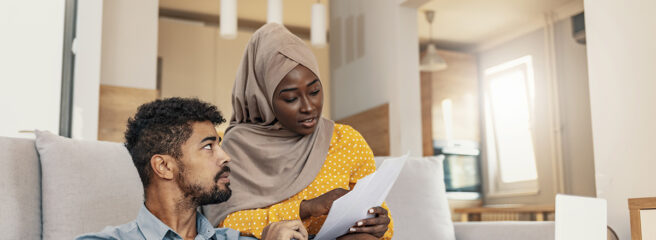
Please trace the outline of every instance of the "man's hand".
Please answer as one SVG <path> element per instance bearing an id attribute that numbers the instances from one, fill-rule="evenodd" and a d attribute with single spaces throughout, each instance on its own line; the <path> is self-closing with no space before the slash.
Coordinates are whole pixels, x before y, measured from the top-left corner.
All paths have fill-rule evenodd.
<path id="1" fill-rule="evenodd" d="M 338 237 L 337 240 L 375 240 L 380 239 L 370 234 L 362 233 L 352 233 L 348 234 Z"/>
<path id="2" fill-rule="evenodd" d="M 318 197 L 308 200 L 301 201 L 299 214 L 301 219 L 305 219 L 309 217 L 317 217 L 329 214 L 329 212 L 333 202 L 350 191 L 341 188 L 337 188 L 325 193 Z"/>
<path id="3" fill-rule="evenodd" d="M 386 209 L 379 206 L 373 208 L 368 211 L 369 214 L 375 214 L 375 217 L 358 221 L 354 226 L 349 229 L 349 233 L 367 233 L 372 235 L 378 238 L 382 237 L 388 229 L 388 224 L 390 223 L 390 219 L 387 213 L 389 212 Z"/>
<path id="4" fill-rule="evenodd" d="M 299 240 L 308 240 L 308 233 L 304 226 L 300 220 L 292 220 L 290 221 L 285 221 L 275 222 L 268 225 L 264 228 L 262 235 L 262 240 L 288 240 L 292 239 Z"/>

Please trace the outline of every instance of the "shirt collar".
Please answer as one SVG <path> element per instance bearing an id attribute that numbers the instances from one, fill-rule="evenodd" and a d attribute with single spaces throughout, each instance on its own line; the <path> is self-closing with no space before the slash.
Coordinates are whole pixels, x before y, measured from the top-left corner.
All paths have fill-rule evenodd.
<path id="1" fill-rule="evenodd" d="M 216 232 L 215 228 L 214 227 L 204 215 L 197 211 L 196 217 L 197 223 L 197 229 L 198 235 L 200 235 L 204 237 L 204 239 L 211 239 L 215 236 Z"/>
<path id="2" fill-rule="evenodd" d="M 144 235 L 146 239 L 163 239 L 167 235 L 169 231 L 176 234 L 170 227 L 163 223 L 160 219 L 155 216 L 148 210 L 144 204 L 141 208 L 137 217 L 136 222 L 139 228 Z M 197 229 L 198 235 L 202 236 L 206 239 L 212 239 L 215 234 L 215 229 L 209 221 L 198 211 L 196 217 Z"/>

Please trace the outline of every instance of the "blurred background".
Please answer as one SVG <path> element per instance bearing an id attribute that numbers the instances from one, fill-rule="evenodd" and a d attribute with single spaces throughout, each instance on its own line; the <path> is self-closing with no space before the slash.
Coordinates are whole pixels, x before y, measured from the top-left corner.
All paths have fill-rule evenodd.
<path id="1" fill-rule="evenodd" d="M 627 196 L 656 194 L 648 169 L 655 168 L 648 144 L 655 133 L 656 101 L 653 92 L 656 61 L 654 8 L 641 8 L 637 2 L 622 4 L 605 1 L 561 0 L 210 0 L 50 0 L 3 0 L 0 9 L 2 28 L 0 89 L 3 114 L 0 136 L 32 138 L 31 129 L 42 129 L 77 139 L 122 142 L 126 122 L 140 104 L 165 97 L 196 97 L 214 104 L 229 118 L 232 114 L 231 95 L 234 79 L 248 40 L 256 29 L 268 22 L 280 22 L 310 46 L 318 62 L 324 93 L 323 117 L 351 125 L 363 134 L 376 156 L 398 156 L 410 151 L 412 156 L 444 156 L 444 178 L 453 221 L 518 220 L 534 221 L 553 220 L 554 196 L 558 193 L 609 198 L 609 222 L 621 235 L 628 236 Z M 222 134 L 226 123 L 216 129 Z"/>

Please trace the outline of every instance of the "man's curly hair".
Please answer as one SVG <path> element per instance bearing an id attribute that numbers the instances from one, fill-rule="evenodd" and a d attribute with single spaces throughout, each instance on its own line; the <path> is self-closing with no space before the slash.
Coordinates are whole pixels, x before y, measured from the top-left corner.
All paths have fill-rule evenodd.
<path id="1" fill-rule="evenodd" d="M 158 154 L 169 155 L 177 159 L 182 158 L 181 145 L 192 135 L 192 129 L 191 124 L 195 122 L 211 121 L 215 126 L 226 121 L 214 105 L 199 100 L 195 98 L 181 98 L 175 97 L 157 100 L 141 105 L 134 117 L 128 119 L 127 129 L 125 133 L 125 145 L 129 152 L 137 169 L 144 188 L 149 185 L 149 180 L 152 174 L 152 170 L 150 166 L 150 160 L 154 154 Z"/>

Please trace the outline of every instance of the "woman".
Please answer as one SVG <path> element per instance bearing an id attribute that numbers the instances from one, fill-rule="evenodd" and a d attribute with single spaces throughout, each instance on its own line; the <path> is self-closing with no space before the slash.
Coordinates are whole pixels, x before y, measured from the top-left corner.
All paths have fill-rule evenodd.
<path id="1" fill-rule="evenodd" d="M 226 131 L 222 147 L 233 159 L 231 166 L 232 171 L 231 182 L 234 191 L 229 201 L 218 205 L 206 206 L 203 210 L 206 216 L 215 223 L 221 222 L 221 227 L 229 227 L 259 238 L 265 226 L 270 223 L 285 220 L 302 219 L 310 234 L 317 234 L 334 200 L 347 193 L 359 179 L 375 171 L 373 153 L 360 134 L 349 126 L 337 124 L 321 117 L 323 101 L 323 91 L 315 58 L 310 49 L 299 39 L 279 24 L 267 24 L 254 33 L 248 45 L 235 81 L 232 99 L 234 113 L 230 125 Z M 343 239 L 391 238 L 393 224 L 384 203 L 382 207 L 375 207 L 369 210 L 377 217 L 358 221 Z"/>

